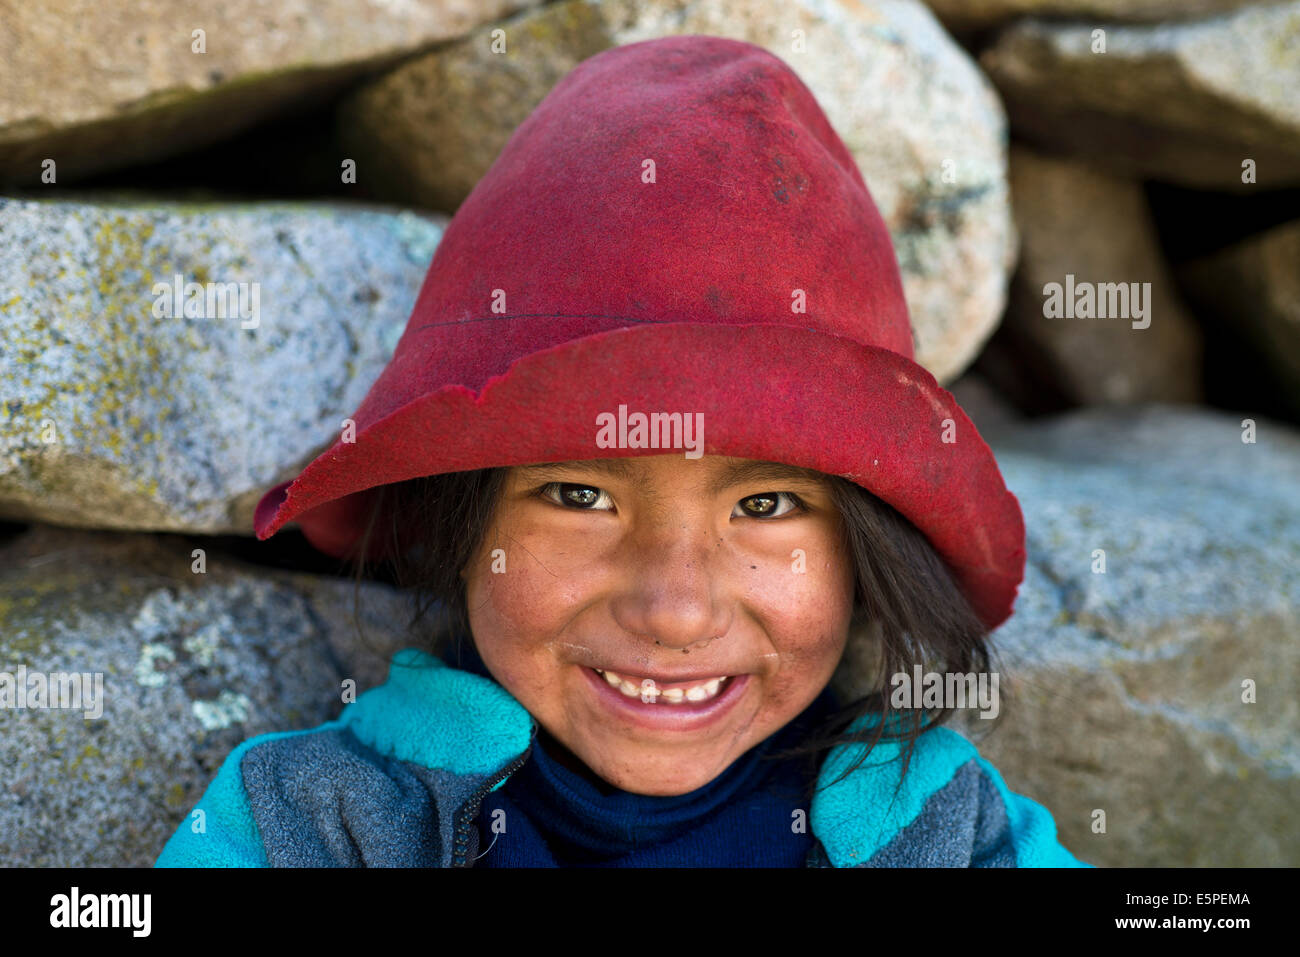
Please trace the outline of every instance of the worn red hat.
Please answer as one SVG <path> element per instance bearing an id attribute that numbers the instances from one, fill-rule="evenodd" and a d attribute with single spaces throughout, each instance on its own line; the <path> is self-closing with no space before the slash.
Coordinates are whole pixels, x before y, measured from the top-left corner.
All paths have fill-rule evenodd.
<path id="1" fill-rule="evenodd" d="M 608 448 L 598 442 L 599 415 L 703 412 L 703 453 L 776 461 L 844 477 L 866 488 L 901 512 L 931 541 L 986 624 L 992 629 L 1009 617 L 1025 563 L 1023 516 L 988 447 L 950 393 L 915 361 L 910 322 L 891 239 L 856 165 L 804 83 L 780 59 L 754 44 L 691 34 L 635 43 L 600 52 L 570 71 L 520 126 L 446 228 L 396 352 L 355 413 L 355 441 L 338 440 L 291 481 L 269 490 L 256 509 L 256 535 L 263 540 L 294 519 L 313 546 L 338 558 L 355 551 L 375 487 L 420 476 L 489 467 L 654 454 L 665 448 Z"/>

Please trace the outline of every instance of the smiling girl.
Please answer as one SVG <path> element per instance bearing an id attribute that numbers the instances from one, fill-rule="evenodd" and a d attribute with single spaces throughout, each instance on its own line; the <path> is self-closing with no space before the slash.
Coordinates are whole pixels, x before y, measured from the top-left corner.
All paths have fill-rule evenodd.
<path id="1" fill-rule="evenodd" d="M 889 681 L 921 665 L 948 675 L 987 672 L 989 632 L 1009 616 L 1025 561 L 1022 515 L 987 446 L 952 398 L 913 358 L 911 330 L 891 241 L 855 164 L 802 82 L 779 59 L 750 43 L 687 35 L 632 44 L 595 55 L 569 73 L 521 126 L 448 226 L 396 353 L 353 418 L 357 429 L 261 501 L 255 525 L 264 539 L 293 519 L 317 548 L 358 563 L 384 562 L 417 599 L 417 624 L 431 607 L 449 614 L 449 624 L 393 658 L 389 678 L 318 729 L 256 736 L 237 747 L 159 857 L 159 865 L 672 866 L 1077 866 L 1043 807 L 1015 793 L 962 736 L 942 725 L 952 707 L 892 708 Z M 689 410 L 705 427 L 704 456 L 667 441 L 612 448 L 598 425 L 620 408 Z"/>

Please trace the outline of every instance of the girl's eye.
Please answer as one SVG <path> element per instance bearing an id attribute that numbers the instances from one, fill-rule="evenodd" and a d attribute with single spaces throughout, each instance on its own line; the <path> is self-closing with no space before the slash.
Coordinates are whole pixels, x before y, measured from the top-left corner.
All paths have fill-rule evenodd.
<path id="1" fill-rule="evenodd" d="M 783 492 L 769 492 L 750 496 L 738 502 L 732 517 L 771 518 L 784 516 L 802 506 L 800 500 L 793 493 Z M 778 512 L 779 503 L 782 498 L 793 504 L 788 508 Z"/>
<path id="2" fill-rule="evenodd" d="M 597 506 L 611 504 L 608 493 L 595 487 L 572 483 L 551 482 L 538 489 L 541 496 L 558 504 L 585 510 L 608 510 Z"/>
<path id="3" fill-rule="evenodd" d="M 552 482 L 542 486 L 538 491 L 539 496 L 560 505 L 581 510 L 608 510 L 612 502 L 607 492 L 597 487 L 574 483 Z M 731 517 L 768 519 L 784 516 L 802 507 L 802 502 L 795 494 L 786 492 L 769 492 L 749 496 L 739 501 Z M 789 503 L 787 508 L 781 509 L 781 499 Z"/>

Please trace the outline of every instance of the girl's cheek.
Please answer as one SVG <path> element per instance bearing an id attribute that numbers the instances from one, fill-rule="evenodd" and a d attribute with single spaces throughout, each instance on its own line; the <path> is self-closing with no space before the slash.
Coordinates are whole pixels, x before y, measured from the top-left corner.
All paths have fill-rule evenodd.
<path id="1" fill-rule="evenodd" d="M 823 560 L 815 565 L 803 555 L 796 555 L 792 560 L 771 563 L 765 568 L 750 571 L 755 577 L 745 587 L 746 599 L 753 608 L 760 609 L 770 624 L 769 632 L 776 634 L 824 635 L 824 640 L 811 642 L 816 646 L 834 640 L 838 625 L 846 623 L 852 609 L 852 580 L 833 560 Z"/>
<path id="2" fill-rule="evenodd" d="M 579 589 L 568 579 L 548 574 L 544 558 L 526 544 L 511 540 L 495 557 L 488 554 L 469 591 L 471 624 L 480 654 L 494 676 L 511 691 L 520 692 L 530 688 L 535 695 L 554 688 L 554 677 L 550 672 L 557 659 L 552 645 L 557 635 L 564 634 L 564 623 L 571 618 L 570 609 L 581 607 Z"/>
<path id="3" fill-rule="evenodd" d="M 481 601 L 485 610 L 498 626 L 519 637 L 544 641 L 548 634 L 559 631 L 571 616 L 571 611 L 581 607 L 592 586 L 590 580 L 582 575 L 568 572 L 560 562 L 550 562 L 546 554 L 527 547 L 514 547 L 505 551 L 499 564 L 500 571 L 490 573 L 484 576 Z"/>

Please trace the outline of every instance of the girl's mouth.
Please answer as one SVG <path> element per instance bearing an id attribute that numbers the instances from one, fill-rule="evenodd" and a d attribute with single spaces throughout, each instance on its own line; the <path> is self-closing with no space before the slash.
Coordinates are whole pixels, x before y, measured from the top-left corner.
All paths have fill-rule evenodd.
<path id="1" fill-rule="evenodd" d="M 593 669 L 605 679 L 608 684 L 629 698 L 640 698 L 643 703 L 662 703 L 676 705 L 684 702 L 697 703 L 713 699 L 731 680 L 731 676 L 722 676 L 672 683 L 659 683 L 653 678 L 637 678 L 633 676 L 624 676 L 609 670 Z"/>
<path id="2" fill-rule="evenodd" d="M 688 680 L 668 682 L 647 677 L 588 667 L 582 667 L 595 697 L 603 709 L 622 720 L 649 730 L 677 732 L 702 730 L 721 720 L 742 696 L 750 678 L 749 674 L 702 676 Z"/>

